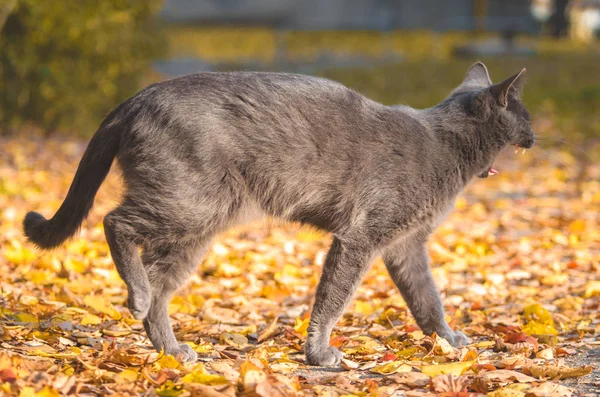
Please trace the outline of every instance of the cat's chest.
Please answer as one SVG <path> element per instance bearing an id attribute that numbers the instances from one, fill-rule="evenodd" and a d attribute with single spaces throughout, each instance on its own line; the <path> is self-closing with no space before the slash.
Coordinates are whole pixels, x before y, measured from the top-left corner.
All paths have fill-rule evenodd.
<path id="1" fill-rule="evenodd" d="M 433 201 L 424 205 L 423 207 L 418 209 L 415 213 L 408 217 L 405 227 L 399 229 L 399 232 L 407 232 L 411 233 L 415 230 L 419 230 L 428 233 L 428 234 L 434 231 L 447 217 L 454 207 L 454 198 L 450 199 Z"/>

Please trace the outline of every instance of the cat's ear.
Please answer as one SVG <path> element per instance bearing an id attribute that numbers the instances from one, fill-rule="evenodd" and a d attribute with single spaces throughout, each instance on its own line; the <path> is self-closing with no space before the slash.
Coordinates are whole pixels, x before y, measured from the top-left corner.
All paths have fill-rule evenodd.
<path id="1" fill-rule="evenodd" d="M 524 79 L 526 70 L 524 67 L 520 72 L 497 84 L 493 85 L 488 89 L 494 99 L 496 99 L 497 103 L 502 107 L 506 107 L 508 103 L 508 96 L 511 89 L 514 89 L 517 93 L 521 92 L 524 84 L 525 78 Z"/>
<path id="2" fill-rule="evenodd" d="M 475 62 L 468 70 L 463 81 L 462 85 L 473 85 L 484 86 L 486 87 L 491 85 L 492 83 L 490 79 L 488 71 L 485 65 L 481 62 Z"/>

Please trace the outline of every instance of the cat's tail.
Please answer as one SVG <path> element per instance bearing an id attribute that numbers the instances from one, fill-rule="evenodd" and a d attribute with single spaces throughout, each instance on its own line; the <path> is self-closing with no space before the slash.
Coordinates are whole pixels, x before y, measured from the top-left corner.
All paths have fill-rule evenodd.
<path id="1" fill-rule="evenodd" d="M 28 212 L 25 217 L 23 223 L 24 232 L 28 239 L 39 247 L 44 249 L 55 248 L 77 232 L 81 224 L 91 210 L 96 193 L 107 175 L 119 147 L 121 124 L 114 111 L 105 120 L 90 141 L 80 162 L 71 185 L 64 201 L 54 216 L 48 220 L 38 212 Z"/>

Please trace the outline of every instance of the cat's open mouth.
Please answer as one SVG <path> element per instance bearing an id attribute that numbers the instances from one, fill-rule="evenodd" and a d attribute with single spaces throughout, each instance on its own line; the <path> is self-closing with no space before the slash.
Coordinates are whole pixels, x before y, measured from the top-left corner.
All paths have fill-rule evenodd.
<path id="1" fill-rule="evenodd" d="M 486 178 L 489 176 L 498 175 L 499 171 L 494 168 L 490 167 L 487 171 L 482 172 L 479 176 L 481 178 Z M 527 148 L 522 146 L 518 144 L 515 144 L 515 153 L 519 153 L 520 152 L 525 155 Z"/>

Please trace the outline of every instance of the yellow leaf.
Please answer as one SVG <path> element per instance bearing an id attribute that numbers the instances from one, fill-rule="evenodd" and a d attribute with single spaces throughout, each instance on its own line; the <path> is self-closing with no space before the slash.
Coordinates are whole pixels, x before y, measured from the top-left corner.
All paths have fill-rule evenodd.
<path id="1" fill-rule="evenodd" d="M 457 376 L 461 375 L 473 365 L 474 361 L 466 361 L 460 362 L 446 364 L 434 365 L 425 365 L 421 367 L 421 372 L 433 378 L 434 377 L 440 375 L 448 374 L 452 374 Z"/>
<path id="2" fill-rule="evenodd" d="M 56 282 L 56 276 L 54 272 L 46 270 L 33 270 L 28 275 L 29 280 L 35 284 L 42 285 L 52 284 Z"/>
<path id="3" fill-rule="evenodd" d="M 355 304 L 355 312 L 361 314 L 365 315 L 369 315 L 373 313 L 374 309 L 372 305 L 370 303 L 361 301 L 356 301 Z"/>
<path id="4" fill-rule="evenodd" d="M 38 321 L 37 317 L 27 313 L 20 313 L 14 316 L 14 317 L 17 322 L 30 323 L 37 323 Z"/>
<path id="5" fill-rule="evenodd" d="M 34 252 L 23 246 L 16 240 L 15 241 L 11 241 L 12 247 L 8 248 L 4 251 L 4 255 L 7 260 L 17 265 L 25 264 L 33 261 L 37 256 Z"/>
<path id="6" fill-rule="evenodd" d="M 35 397 L 36 394 L 34 388 L 30 387 L 27 386 L 22 388 L 19 394 L 19 397 Z"/>
<path id="7" fill-rule="evenodd" d="M 573 234 L 579 235 L 586 230 L 586 221 L 582 219 L 578 219 L 574 221 L 569 225 L 569 232 Z"/>
<path id="8" fill-rule="evenodd" d="M 589 298 L 597 296 L 600 296 L 600 281 L 589 281 L 586 285 L 586 289 L 584 295 L 585 298 Z"/>
<path id="9" fill-rule="evenodd" d="M 305 228 L 307 229 L 300 230 L 295 236 L 297 240 L 304 242 L 313 242 L 322 241 L 325 236 L 326 235 L 322 232 L 318 230 L 310 228 Z"/>
<path id="10" fill-rule="evenodd" d="M 390 374 L 401 372 L 411 372 L 413 367 L 401 361 L 392 361 L 384 364 L 373 367 L 370 371 L 376 373 L 385 375 Z"/>
<path id="11" fill-rule="evenodd" d="M 523 331 L 529 335 L 557 335 L 558 332 L 554 326 L 554 322 L 548 310 L 539 304 L 534 304 L 524 308 L 523 318 L 526 323 L 523 327 Z"/>
<path id="12" fill-rule="evenodd" d="M 384 323 L 385 324 L 389 324 L 388 320 L 392 320 L 398 316 L 398 310 L 397 310 L 393 308 L 389 308 L 382 313 L 378 320 L 379 321 Z"/>
<path id="13" fill-rule="evenodd" d="M 228 384 L 229 380 L 223 376 L 219 375 L 205 373 L 204 371 L 195 371 L 188 374 L 183 377 L 182 380 L 185 383 L 198 383 L 206 385 L 215 385 Z"/>
<path id="14" fill-rule="evenodd" d="M 302 320 L 298 317 L 296 317 L 294 328 L 294 330 L 303 336 L 307 336 L 307 330 L 309 326 L 310 320 L 310 318 L 306 318 Z"/>
<path id="15" fill-rule="evenodd" d="M 201 308 L 204 304 L 206 300 L 206 299 L 199 295 L 189 295 L 188 297 L 188 301 L 193 305 L 198 308 Z"/>
<path id="16" fill-rule="evenodd" d="M 184 297 L 180 296 L 175 296 L 170 303 L 168 308 L 169 314 L 182 313 L 188 314 L 192 314 L 196 312 L 196 307 L 189 302 Z"/>
<path id="17" fill-rule="evenodd" d="M 109 316 L 113 319 L 117 320 L 121 319 L 121 315 L 111 304 L 106 302 L 102 296 L 94 295 L 87 295 L 84 299 L 84 304 L 92 308 L 98 312 L 103 313 Z"/>
<path id="18" fill-rule="evenodd" d="M 546 324 L 540 323 L 536 321 L 531 321 L 523 326 L 523 330 L 526 334 L 531 335 L 556 335 L 559 333 L 554 326 L 550 324 Z"/>
<path id="19" fill-rule="evenodd" d="M 59 395 L 58 391 L 51 387 L 47 386 L 45 386 L 42 390 L 38 391 L 35 395 L 35 397 L 59 397 Z"/>
<path id="20" fill-rule="evenodd" d="M 80 260 L 74 259 L 70 257 L 67 257 L 63 264 L 65 269 L 71 271 L 78 273 L 83 273 L 86 271 L 87 267 L 86 263 Z"/>
<path id="21" fill-rule="evenodd" d="M 129 354 L 124 351 L 120 350 L 116 350 L 112 352 L 111 359 L 116 362 L 121 363 L 127 365 L 142 365 L 146 361 L 146 357 L 141 355 Z"/>
<path id="22" fill-rule="evenodd" d="M 76 357 L 81 355 L 81 349 L 80 349 L 76 347 L 72 347 L 71 349 L 58 353 L 46 352 L 39 350 L 37 350 L 30 353 L 34 355 L 42 357 L 47 357 L 59 359 L 63 359 Z"/>
<path id="23" fill-rule="evenodd" d="M 164 397 L 172 397 L 177 396 L 182 393 L 183 393 L 183 385 L 179 385 L 175 384 L 170 380 L 168 380 L 162 385 L 156 389 L 156 392 L 159 396 Z"/>
<path id="24" fill-rule="evenodd" d="M 85 314 L 81 319 L 80 324 L 83 325 L 96 325 L 102 323 L 102 319 L 99 317 L 95 315 L 91 314 Z"/>
<path id="25" fill-rule="evenodd" d="M 121 372 L 116 375 L 115 379 L 117 383 L 122 383 L 124 384 L 134 382 L 138 379 L 139 374 L 137 370 L 131 369 L 125 369 L 125 370 Z"/>
<path id="26" fill-rule="evenodd" d="M 416 354 L 415 353 L 419 352 L 419 348 L 413 346 L 399 351 L 397 354 L 398 357 L 407 358 L 412 357 Z"/>
<path id="27" fill-rule="evenodd" d="M 163 355 L 157 362 L 158 365 L 162 368 L 166 368 L 177 369 L 181 367 L 181 364 L 171 355 Z"/>
<path id="28" fill-rule="evenodd" d="M 257 384 L 261 382 L 266 378 L 266 374 L 263 370 L 262 365 L 254 359 L 248 359 L 240 365 L 240 376 L 243 382 L 244 387 L 246 390 L 250 390 L 254 388 Z"/>
<path id="29" fill-rule="evenodd" d="M 192 342 L 188 342 L 188 343 L 196 353 L 208 353 L 213 351 L 214 349 L 213 345 L 209 343 L 205 342 L 201 342 L 201 344 L 196 344 Z"/>

